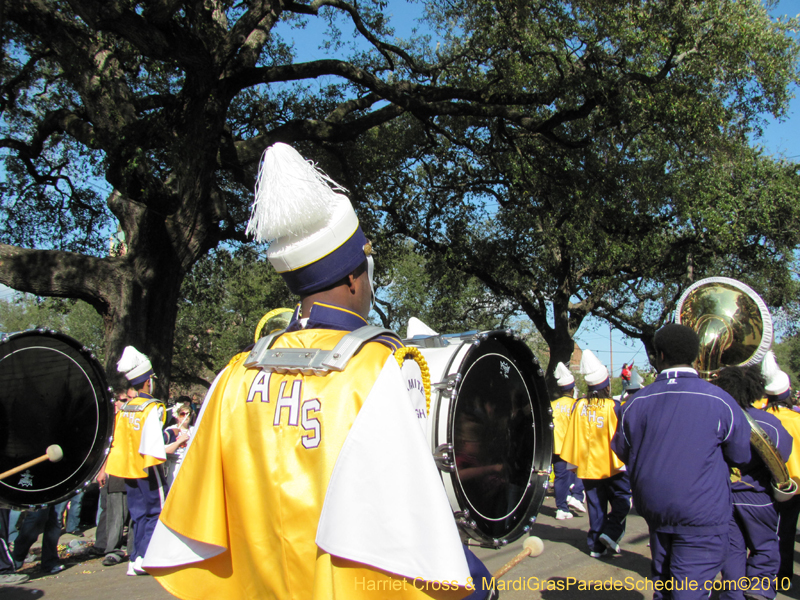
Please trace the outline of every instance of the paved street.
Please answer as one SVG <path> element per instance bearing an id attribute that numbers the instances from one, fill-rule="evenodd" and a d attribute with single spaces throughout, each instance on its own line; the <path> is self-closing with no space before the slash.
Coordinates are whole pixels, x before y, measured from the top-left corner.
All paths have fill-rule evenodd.
<path id="1" fill-rule="evenodd" d="M 586 551 L 585 533 L 588 523 L 587 516 L 556 522 L 554 499 L 548 496 L 532 532 L 544 540 L 545 550 L 541 556 L 527 559 L 503 577 L 501 597 L 505 600 L 651 600 L 652 591 L 636 591 L 645 585 L 645 578 L 649 573 L 649 553 L 646 525 L 638 515 L 628 517 L 628 530 L 622 545 L 623 556 L 615 558 L 591 559 Z M 56 576 L 39 576 L 35 566 L 27 568 L 33 580 L 20 586 L 0 587 L 0 600 L 28 600 L 42 598 L 57 600 L 77 599 L 96 600 L 164 600 L 171 598 L 151 577 L 126 577 L 126 564 L 105 568 L 99 559 L 77 556 L 67 560 L 68 569 Z M 522 550 L 522 542 L 518 541 L 498 551 L 477 548 L 475 553 L 483 559 L 493 573 Z M 602 591 L 578 589 L 579 582 L 616 582 L 624 589 Z M 778 599 L 800 599 L 800 581 L 796 578 L 796 589 L 786 594 L 779 594 Z M 575 579 L 569 590 L 540 591 L 543 585 L 565 585 Z M 76 538 L 64 535 L 60 541 L 65 544 Z M 89 540 L 94 533 L 91 529 L 87 534 Z"/>

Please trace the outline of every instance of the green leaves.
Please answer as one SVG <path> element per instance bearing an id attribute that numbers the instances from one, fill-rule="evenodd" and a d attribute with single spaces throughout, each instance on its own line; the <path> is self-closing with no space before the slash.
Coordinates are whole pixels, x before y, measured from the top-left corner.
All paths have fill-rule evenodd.
<path id="1" fill-rule="evenodd" d="M 9 300 L 0 300 L 0 332 L 11 333 L 37 328 L 51 329 L 70 336 L 93 352 L 101 364 L 105 361 L 104 334 L 104 325 L 103 320 L 93 307 L 83 301 L 57 298 L 39 298 L 29 295 L 20 294 Z"/>

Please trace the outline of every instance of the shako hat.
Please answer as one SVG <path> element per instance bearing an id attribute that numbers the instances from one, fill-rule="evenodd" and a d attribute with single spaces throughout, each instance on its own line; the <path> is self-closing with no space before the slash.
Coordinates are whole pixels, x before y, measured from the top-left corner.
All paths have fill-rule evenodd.
<path id="1" fill-rule="evenodd" d="M 143 383 L 154 374 L 150 360 L 147 357 L 132 346 L 127 346 L 124 350 L 120 359 L 117 363 L 117 370 L 126 377 L 130 384 L 135 386 Z"/>
<path id="2" fill-rule="evenodd" d="M 609 377 L 608 370 L 592 352 L 591 350 L 585 350 L 582 355 L 580 366 L 580 371 L 584 376 L 590 392 L 603 389 L 609 385 Z"/>
<path id="3" fill-rule="evenodd" d="M 575 382 L 574 377 L 568 368 L 560 361 L 556 366 L 554 374 L 556 378 L 556 383 L 562 392 L 566 392 L 574 388 Z"/>
<path id="4" fill-rule="evenodd" d="M 644 382 L 642 377 L 636 369 L 631 369 L 631 374 L 630 381 L 629 385 L 627 389 L 629 392 L 641 389 Z"/>
<path id="5" fill-rule="evenodd" d="M 790 393 L 791 382 L 788 375 L 780 369 L 772 351 L 768 351 L 762 363 L 762 373 L 766 381 L 765 392 L 767 396 L 776 398 L 782 400 L 788 397 Z"/>
<path id="6" fill-rule="evenodd" d="M 265 150 L 260 167 L 255 192 L 255 198 L 246 232 L 258 241 L 269 242 L 268 260 L 283 278 L 292 292 L 302 296 L 321 290 L 342 279 L 363 263 L 371 252 L 371 248 L 348 197 L 344 195 L 345 189 L 310 162 L 305 160 L 294 148 L 282 143 L 276 143 Z"/>

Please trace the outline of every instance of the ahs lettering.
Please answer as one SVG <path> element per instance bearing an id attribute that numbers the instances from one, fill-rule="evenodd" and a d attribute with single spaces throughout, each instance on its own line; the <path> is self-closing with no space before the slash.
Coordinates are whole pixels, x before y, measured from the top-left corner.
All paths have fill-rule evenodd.
<path id="1" fill-rule="evenodd" d="M 281 381 L 276 400 L 273 423 L 273 427 L 281 427 L 284 420 L 283 414 L 288 412 L 287 426 L 294 427 L 300 426 L 304 432 L 301 441 L 304 448 L 309 449 L 317 448 L 321 441 L 321 424 L 314 414 L 321 411 L 321 404 L 318 398 L 303 399 L 302 388 L 303 381 L 299 379 L 292 381 Z M 256 377 L 251 385 L 248 393 L 247 402 L 252 402 L 258 394 L 261 402 L 270 403 L 269 390 L 271 373 L 262 371 Z M 287 391 L 287 384 L 291 384 L 291 389 Z"/>

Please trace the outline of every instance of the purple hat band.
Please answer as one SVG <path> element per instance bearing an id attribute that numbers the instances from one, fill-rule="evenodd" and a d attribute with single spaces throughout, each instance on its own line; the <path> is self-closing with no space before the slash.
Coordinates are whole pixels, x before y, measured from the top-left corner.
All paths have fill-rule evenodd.
<path id="1" fill-rule="evenodd" d="M 350 238 L 337 248 L 317 261 L 295 270 L 280 273 L 292 293 L 303 296 L 319 291 L 335 283 L 351 273 L 366 260 L 364 248 L 368 240 L 359 226 Z"/>
<path id="2" fill-rule="evenodd" d="M 768 398 L 773 398 L 779 401 L 782 401 L 786 399 L 790 396 L 791 390 L 792 389 L 790 389 L 785 390 L 785 391 L 775 395 L 771 395 L 767 394 Z"/>
<path id="3" fill-rule="evenodd" d="M 605 380 L 597 384 L 588 386 L 588 391 L 591 392 L 598 391 L 603 389 L 609 386 L 610 382 L 609 383 L 609 378 L 606 378 Z"/>
<path id="4" fill-rule="evenodd" d="M 151 369 L 145 373 L 136 377 L 136 378 L 129 380 L 129 384 L 133 386 L 139 385 L 143 383 L 149 379 L 153 374 L 154 376 L 154 371 Z"/>

